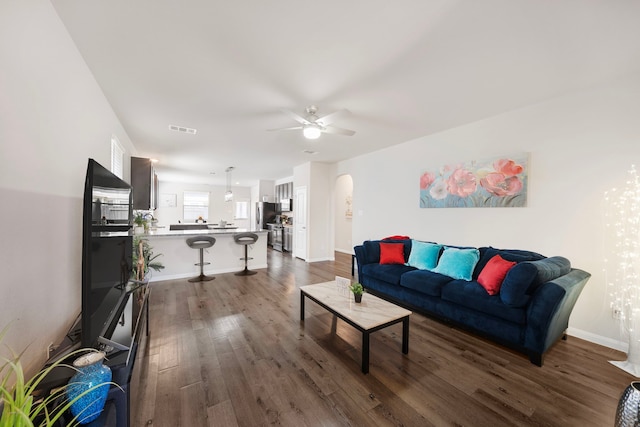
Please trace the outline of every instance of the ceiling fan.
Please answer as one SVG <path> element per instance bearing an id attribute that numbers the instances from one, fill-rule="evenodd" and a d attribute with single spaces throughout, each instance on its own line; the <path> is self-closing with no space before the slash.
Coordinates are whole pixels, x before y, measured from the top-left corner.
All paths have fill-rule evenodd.
<path id="1" fill-rule="evenodd" d="M 336 134 L 348 136 L 354 135 L 355 131 L 336 127 L 331 125 L 335 120 L 345 115 L 351 114 L 348 110 L 344 109 L 338 111 L 321 117 L 317 116 L 318 108 L 314 105 L 310 105 L 305 109 L 306 115 L 304 117 L 284 108 L 282 111 L 301 124 L 300 126 L 275 129 L 270 129 L 270 131 L 293 130 L 302 129 L 305 138 L 310 139 L 318 139 L 322 133 Z"/>

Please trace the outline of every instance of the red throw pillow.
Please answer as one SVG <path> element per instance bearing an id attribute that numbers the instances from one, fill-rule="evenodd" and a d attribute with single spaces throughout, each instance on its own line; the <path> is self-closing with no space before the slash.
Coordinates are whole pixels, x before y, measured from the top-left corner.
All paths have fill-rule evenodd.
<path id="1" fill-rule="evenodd" d="M 405 264 L 404 253 L 404 243 L 386 243 L 380 242 L 380 264 Z"/>
<path id="2" fill-rule="evenodd" d="M 483 286 L 490 296 L 498 294 L 508 271 L 518 263 L 505 260 L 499 255 L 496 255 L 490 259 L 482 270 L 477 280 L 479 284 Z"/>

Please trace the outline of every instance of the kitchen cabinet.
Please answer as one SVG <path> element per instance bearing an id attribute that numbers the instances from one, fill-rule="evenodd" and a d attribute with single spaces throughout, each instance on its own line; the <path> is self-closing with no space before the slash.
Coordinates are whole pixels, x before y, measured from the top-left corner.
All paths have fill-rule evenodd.
<path id="1" fill-rule="evenodd" d="M 292 199 L 293 197 L 293 182 L 288 182 L 290 183 L 287 183 L 276 185 L 275 190 L 275 198 L 277 202 L 278 202 L 283 199 Z"/>
<path id="2" fill-rule="evenodd" d="M 131 157 L 131 184 L 133 188 L 133 209 L 138 210 L 153 210 L 157 208 L 158 192 L 158 179 L 153 166 L 151 159 Z"/>

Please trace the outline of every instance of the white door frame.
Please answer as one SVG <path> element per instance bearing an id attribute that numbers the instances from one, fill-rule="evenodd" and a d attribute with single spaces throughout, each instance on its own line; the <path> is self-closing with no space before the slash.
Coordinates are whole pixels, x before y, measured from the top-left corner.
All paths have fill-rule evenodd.
<path id="1" fill-rule="evenodd" d="M 294 191 L 295 196 L 294 199 L 295 208 L 294 213 L 294 231 L 293 254 L 296 257 L 305 260 L 308 258 L 308 246 L 307 242 L 308 234 L 308 214 L 307 209 L 308 205 L 307 188 L 305 185 L 300 187 L 296 187 Z"/>

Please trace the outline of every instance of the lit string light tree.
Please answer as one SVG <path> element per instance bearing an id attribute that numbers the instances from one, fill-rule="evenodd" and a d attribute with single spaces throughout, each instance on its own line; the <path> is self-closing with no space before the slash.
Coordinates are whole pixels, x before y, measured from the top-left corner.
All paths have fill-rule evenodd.
<path id="1" fill-rule="evenodd" d="M 621 334 L 628 337 L 629 348 L 627 354 L 627 361 L 610 361 L 616 366 L 640 378 L 640 181 L 634 165 L 628 172 L 628 176 L 625 186 L 620 190 L 615 188 L 605 193 L 606 244 L 605 251 L 611 255 L 605 262 L 605 278 L 611 297 L 611 307 L 614 317 L 618 318 L 621 328 Z"/>

